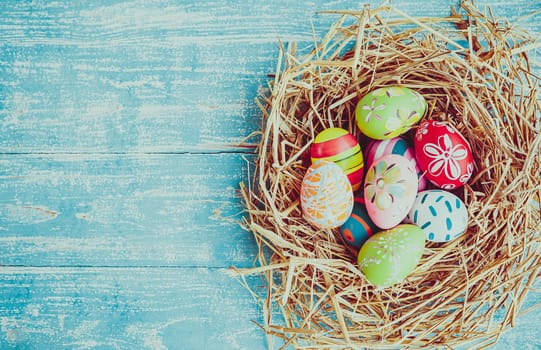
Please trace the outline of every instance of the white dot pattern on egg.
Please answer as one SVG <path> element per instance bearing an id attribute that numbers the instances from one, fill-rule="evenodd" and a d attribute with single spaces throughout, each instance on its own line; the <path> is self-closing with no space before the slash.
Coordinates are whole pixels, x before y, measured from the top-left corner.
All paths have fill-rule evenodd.
<path id="1" fill-rule="evenodd" d="M 406 222 L 418 225 L 425 233 L 427 240 L 434 242 L 447 242 L 456 238 L 463 234 L 467 228 L 468 222 L 468 211 L 461 199 L 452 193 L 442 190 L 427 190 L 418 193 L 414 203 L 405 221 Z"/>

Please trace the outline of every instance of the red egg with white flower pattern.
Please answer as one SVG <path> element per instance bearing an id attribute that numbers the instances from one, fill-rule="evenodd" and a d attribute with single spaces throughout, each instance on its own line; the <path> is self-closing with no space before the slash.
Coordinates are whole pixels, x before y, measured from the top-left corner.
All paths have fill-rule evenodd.
<path id="1" fill-rule="evenodd" d="M 417 162 L 421 170 L 425 172 L 425 176 L 434 184 L 440 188 L 449 190 L 457 188 L 465 184 L 470 178 L 473 172 L 474 165 L 471 147 L 463 135 L 450 124 L 445 122 L 435 121 L 426 121 L 421 123 L 417 130 L 414 141 L 414 145 Z"/>

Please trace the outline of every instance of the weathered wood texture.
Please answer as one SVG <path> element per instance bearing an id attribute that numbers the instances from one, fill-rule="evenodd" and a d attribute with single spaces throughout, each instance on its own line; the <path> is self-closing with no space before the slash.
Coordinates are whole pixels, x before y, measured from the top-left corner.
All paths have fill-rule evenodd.
<path id="1" fill-rule="evenodd" d="M 239 284 L 228 276 L 223 269 L 190 268 L 63 268 L 0 267 L 0 349 L 255 349 L 262 348 L 264 343 L 263 334 L 256 332 L 251 320 L 261 320 L 253 300 L 247 295 Z"/>
<path id="2" fill-rule="evenodd" d="M 49 266 L 171 266 L 210 267 L 247 266 L 253 264 L 254 242 L 239 227 L 242 209 L 237 192 L 240 181 L 247 178 L 247 163 L 253 156 L 238 154 L 223 153 L 219 154 L 159 154 L 137 155 L 91 154 L 0 155 L 0 245 L 2 249 L 0 265 Z"/>
<path id="3" fill-rule="evenodd" d="M 0 5 L 0 52 L 0 129 L 4 135 L 0 139 L 0 152 L 151 152 L 206 151 L 223 148 L 239 142 L 258 126 L 253 98 L 257 95 L 257 87 L 266 83 L 266 74 L 274 71 L 278 49 L 278 40 L 300 42 L 299 46 L 307 48 L 337 17 L 332 15 L 316 15 L 316 11 L 328 9 L 357 9 L 362 5 L 356 1 L 333 2 L 317 1 L 276 1 L 269 3 L 234 1 L 118 1 L 110 0 L 85 3 L 62 1 L 3 1 Z M 417 2 L 408 0 L 395 3 L 403 10 L 418 16 L 440 16 L 449 14 L 449 7 L 457 1 L 425 1 L 421 7 Z M 496 1 L 491 3 L 496 13 L 508 14 L 511 19 L 525 15 L 539 7 L 539 1 Z M 526 23 L 539 30 L 539 24 L 530 18 Z"/>
<path id="4" fill-rule="evenodd" d="M 279 0 L 271 2 L 228 0 L 202 1 L 135 0 L 61 1 L 0 1 L 0 267 L 0 349 L 261 349 L 267 346 L 264 336 L 251 321 L 262 322 L 261 310 L 246 290 L 223 272 L 230 266 L 251 266 L 256 249 L 251 237 L 236 224 L 243 214 L 237 191 L 239 182 L 250 178 L 247 160 L 253 159 L 252 150 L 237 144 L 259 128 L 259 112 L 252 101 L 275 68 L 279 41 L 296 41 L 306 50 L 337 17 L 316 12 L 328 9 L 359 9 L 359 1 L 297 1 Z M 519 320 L 516 328 L 505 334 L 496 348 L 541 349 L 540 314 L 533 311 Z M 494 11 L 538 34 L 541 30 L 539 15 L 523 17 L 541 8 L 541 2 L 521 0 L 493 1 L 476 1 L 479 6 L 491 4 Z M 456 0 L 428 1 L 402 0 L 393 4 L 414 16 L 445 16 Z M 540 301 L 539 293 L 530 294 L 527 305 Z M 261 281 L 252 278 L 249 285 L 257 289 Z M 532 63 L 539 65 L 539 55 Z"/>

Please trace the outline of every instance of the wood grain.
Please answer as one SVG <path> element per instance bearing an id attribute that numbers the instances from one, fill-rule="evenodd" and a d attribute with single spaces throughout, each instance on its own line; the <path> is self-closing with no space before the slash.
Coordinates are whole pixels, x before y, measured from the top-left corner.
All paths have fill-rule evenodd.
<path id="1" fill-rule="evenodd" d="M 246 297 L 241 285 L 231 278 L 221 269 L 195 268 L 72 268 L 0 267 L 0 349 L 218 349 L 262 349 L 266 345 L 262 332 L 254 332 L 254 326 L 251 321 L 260 321 L 259 309 L 253 299 Z M 253 279 L 252 284 L 257 285 L 258 281 Z"/>
<path id="2" fill-rule="evenodd" d="M 247 266 L 252 264 L 256 251 L 250 234 L 240 229 L 242 211 L 237 190 L 240 182 L 247 178 L 247 162 L 254 157 L 236 153 L 216 154 L 135 155 L 85 154 L 9 155 L 0 156 L 0 245 L 2 249 L 0 265 L 51 266 L 178 266 L 211 267 Z"/>
<path id="3" fill-rule="evenodd" d="M 143 1 L 51 2 L 42 0 L 33 2 L 5 1 L 0 3 L 0 41 L 1 45 L 0 68 L 0 152 L 206 152 L 232 148 L 259 127 L 259 114 L 253 102 L 259 87 L 267 84 L 267 74 L 274 72 L 278 50 L 278 39 L 285 42 L 298 41 L 301 48 L 310 48 L 337 16 L 315 13 L 327 9 L 357 9 L 362 5 L 355 1 L 332 2 L 292 1 L 276 1 L 272 4 L 262 4 L 256 1 Z M 444 16 L 457 1 L 429 1 L 418 7 L 414 1 L 404 1 L 402 10 L 416 16 Z M 496 13 L 508 14 L 511 20 L 539 8 L 539 3 L 522 1 L 478 1 L 479 5 L 491 3 Z M 523 22 L 539 33 L 540 24 L 531 18 Z"/>
<path id="4" fill-rule="evenodd" d="M 301 51 L 309 50 L 338 16 L 318 13 L 323 10 L 360 9 L 362 1 L 278 0 L 272 2 L 229 0 L 105 0 L 85 1 L 0 1 L 0 349 L 262 349 L 268 346 L 261 331 L 251 321 L 261 322 L 261 311 L 246 289 L 223 272 L 229 266 L 252 266 L 256 248 L 248 233 L 241 230 L 234 221 L 242 218 L 242 208 L 237 192 L 239 181 L 247 181 L 254 173 L 245 160 L 253 159 L 253 149 L 237 145 L 260 127 L 260 115 L 253 101 L 274 71 L 280 42 L 297 42 Z M 475 2 L 480 7 L 490 4 L 495 12 L 535 33 L 541 32 L 539 16 L 525 16 L 541 9 L 539 0 L 484 0 Z M 517 321 L 517 328 L 505 334 L 495 349 L 541 349 L 540 312 L 532 312 Z M 446 16 L 456 0 L 429 1 L 401 0 L 393 4 L 413 16 Z M 531 292 L 526 307 L 541 302 L 540 293 Z M 259 291 L 261 280 L 249 279 L 250 286 Z M 531 64 L 540 66 L 538 55 Z"/>

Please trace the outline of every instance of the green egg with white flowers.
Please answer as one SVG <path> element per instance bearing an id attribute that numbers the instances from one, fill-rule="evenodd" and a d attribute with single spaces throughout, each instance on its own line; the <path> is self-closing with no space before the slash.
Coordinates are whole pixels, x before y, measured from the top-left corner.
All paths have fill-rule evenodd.
<path id="1" fill-rule="evenodd" d="M 404 86 L 386 86 L 373 90 L 360 99 L 356 107 L 356 122 L 363 134 L 373 139 L 380 140 L 389 139 L 403 134 L 409 130 L 422 118 L 426 111 L 427 106 L 425 99 L 419 92 Z"/>
<path id="2" fill-rule="evenodd" d="M 420 227 L 410 224 L 402 224 L 390 229 L 378 233 L 370 237 L 361 248 L 358 254 L 358 264 L 363 274 L 370 283 L 377 287 L 385 288 L 404 281 L 407 276 L 413 271 L 418 264 L 422 256 L 425 245 L 425 233 Z"/>

